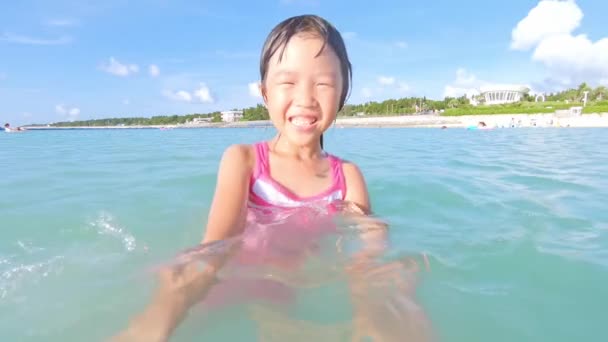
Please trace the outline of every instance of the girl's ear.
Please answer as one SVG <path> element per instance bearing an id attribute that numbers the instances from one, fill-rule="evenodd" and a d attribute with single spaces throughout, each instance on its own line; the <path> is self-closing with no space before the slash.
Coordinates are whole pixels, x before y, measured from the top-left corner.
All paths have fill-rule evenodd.
<path id="1" fill-rule="evenodd" d="M 263 99 L 266 105 L 267 100 L 266 91 L 266 89 L 262 82 L 259 82 L 258 85 L 259 92 Z"/>

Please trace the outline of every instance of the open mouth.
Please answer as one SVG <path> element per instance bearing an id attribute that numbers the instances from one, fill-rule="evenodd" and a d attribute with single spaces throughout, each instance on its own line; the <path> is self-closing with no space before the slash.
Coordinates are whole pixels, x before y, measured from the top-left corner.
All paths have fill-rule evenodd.
<path id="1" fill-rule="evenodd" d="M 304 128 L 307 127 L 311 126 L 317 122 L 317 118 L 313 116 L 294 116 L 289 118 L 289 121 L 295 126 Z"/>

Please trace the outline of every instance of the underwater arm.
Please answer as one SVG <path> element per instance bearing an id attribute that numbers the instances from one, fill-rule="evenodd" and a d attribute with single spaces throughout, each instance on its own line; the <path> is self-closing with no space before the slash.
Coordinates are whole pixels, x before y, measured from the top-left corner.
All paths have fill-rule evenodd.
<path id="1" fill-rule="evenodd" d="M 247 146 L 235 145 L 228 148 L 224 153 L 220 163 L 215 191 L 202 244 L 181 255 L 179 263 L 165 268 L 160 272 L 159 286 L 147 308 L 130 322 L 128 329 L 113 339 L 113 341 L 167 341 L 175 329 L 185 317 L 192 306 L 203 299 L 216 281 L 216 274 L 223 265 L 238 248 L 239 244 L 227 243 L 225 249 L 212 255 L 213 259 L 203 257 L 205 248 L 221 240 L 226 240 L 241 233 L 246 221 L 246 204 L 248 193 L 248 185 L 252 162 L 251 154 Z M 201 264 L 205 265 L 204 270 L 200 269 Z"/>
<path id="2" fill-rule="evenodd" d="M 347 191 L 345 201 L 350 204 L 354 204 L 347 213 L 355 222 L 361 226 L 360 237 L 364 245 L 362 250 L 354 256 L 354 263 L 364 262 L 382 253 L 387 241 L 387 225 L 378 220 L 369 217 L 372 213 L 371 202 L 365 179 L 361 171 L 355 164 L 348 162 L 343 162 L 343 170 L 345 178 Z"/>
<path id="3" fill-rule="evenodd" d="M 372 340 L 385 341 L 432 341 L 429 322 L 421 308 L 412 297 L 417 265 L 403 262 L 380 263 L 375 259 L 384 253 L 388 244 L 388 225 L 371 216 L 372 212 L 369 196 L 365 180 L 359 169 L 353 164 L 345 163 L 343 168 L 346 180 L 347 190 L 345 201 L 356 205 L 345 213 L 359 226 L 359 236 L 363 244 L 361 250 L 355 253 L 347 267 L 346 272 L 349 280 L 350 294 L 353 305 L 354 333 L 351 341 L 358 341 L 369 336 Z"/>

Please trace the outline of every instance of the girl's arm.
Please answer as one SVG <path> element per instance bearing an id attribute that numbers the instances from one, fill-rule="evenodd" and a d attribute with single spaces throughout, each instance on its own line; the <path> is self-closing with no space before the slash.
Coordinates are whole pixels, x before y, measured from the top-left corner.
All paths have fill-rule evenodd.
<path id="1" fill-rule="evenodd" d="M 241 233 L 245 225 L 247 213 L 248 188 L 251 174 L 255 160 L 251 146 L 241 145 L 233 145 L 225 151 L 220 164 L 214 197 L 211 206 L 208 217 L 203 243 L 224 239 Z"/>
<path id="2" fill-rule="evenodd" d="M 360 238 L 364 241 L 364 249 L 353 257 L 353 264 L 365 263 L 375 256 L 382 253 L 387 241 L 387 227 L 381 221 L 369 219 L 367 216 L 372 214 L 371 202 L 366 183 L 363 175 L 359 168 L 354 164 L 349 162 L 343 162 L 343 169 L 347 191 L 344 201 L 354 204 L 356 208 L 351 214 L 356 215 L 355 220 L 367 228 L 361 232 Z"/>
<path id="3" fill-rule="evenodd" d="M 371 214 L 371 205 L 366 183 L 363 175 L 359 168 L 355 164 L 345 161 L 342 165 L 344 175 L 346 184 L 347 192 L 345 196 L 345 201 L 353 203 L 357 205 L 362 210 L 365 215 Z"/>
<path id="4" fill-rule="evenodd" d="M 343 163 L 343 169 L 346 180 L 347 191 L 345 201 L 353 203 L 362 211 L 355 214 L 355 220 L 365 228 L 360 235 L 364 243 L 363 249 L 353 257 L 352 263 L 346 268 L 349 277 L 351 296 L 354 308 L 354 333 L 353 340 L 359 340 L 365 336 L 370 337 L 374 340 L 389 341 L 405 340 L 420 341 L 431 341 L 430 323 L 423 311 L 414 300 L 411 295 L 413 285 L 405 283 L 402 278 L 404 272 L 413 273 L 401 263 L 378 264 L 372 260 L 384 252 L 388 237 L 388 227 L 379 221 L 366 217 L 372 213 L 369 196 L 364 177 L 356 165 L 349 163 Z M 395 291 L 394 287 L 389 287 L 392 292 L 388 291 L 386 297 L 378 296 L 378 292 L 386 291 L 380 285 L 387 282 L 399 284 L 401 291 Z"/>
<path id="5" fill-rule="evenodd" d="M 159 278 L 159 287 L 153 297 L 152 301 L 146 309 L 132 320 L 127 330 L 113 339 L 117 341 L 166 341 L 175 329 L 185 317 L 191 306 L 203 299 L 214 283 L 216 273 L 226 261 L 234 252 L 234 248 L 229 248 L 221 255 L 207 263 L 207 269 L 199 270 L 197 257 L 162 271 Z M 243 145 L 233 145 L 226 149 L 222 157 L 219 167 L 215 192 L 209 214 L 206 228 L 202 243 L 223 240 L 241 233 L 246 221 L 246 203 L 248 196 L 248 184 L 254 160 L 251 148 Z"/>

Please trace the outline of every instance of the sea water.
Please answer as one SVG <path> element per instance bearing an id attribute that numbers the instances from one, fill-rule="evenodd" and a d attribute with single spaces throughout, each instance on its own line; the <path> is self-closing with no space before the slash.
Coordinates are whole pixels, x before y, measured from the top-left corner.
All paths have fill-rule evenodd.
<path id="1" fill-rule="evenodd" d="M 608 289 L 608 129 L 517 128 L 492 130 L 384 128 L 331 128 L 324 137 L 327 151 L 358 164 L 367 180 L 375 214 L 389 224 L 390 254 L 400 256 L 427 257 L 429 269 L 421 268 L 414 298 L 427 316 L 438 341 L 605 341 L 608 336 L 605 330 Z M 102 341 L 124 328 L 131 317 L 144 308 L 157 284 L 153 268 L 200 241 L 214 189 L 218 162 L 227 145 L 270 139 L 275 132 L 270 128 L 156 130 L 152 129 L 39 131 L 0 135 L 0 338 L 4 341 Z M 299 297 L 295 304 L 303 314 L 290 317 L 267 306 L 245 307 L 238 303 L 211 314 L 195 310 L 176 331 L 174 340 L 258 340 L 261 334 L 300 333 L 318 340 L 339 340 L 341 330 L 350 318 L 349 297 L 340 285 L 317 291 L 294 283 Z"/>

